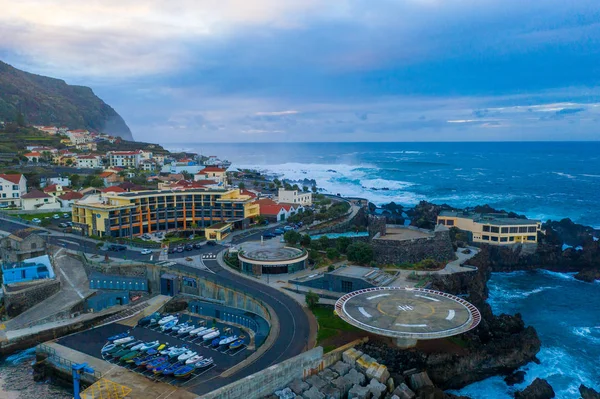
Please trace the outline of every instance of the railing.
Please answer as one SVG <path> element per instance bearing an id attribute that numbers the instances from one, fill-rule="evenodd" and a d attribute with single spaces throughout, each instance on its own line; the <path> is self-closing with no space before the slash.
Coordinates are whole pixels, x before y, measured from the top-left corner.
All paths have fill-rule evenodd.
<path id="1" fill-rule="evenodd" d="M 72 367 L 75 363 L 71 361 L 56 354 L 56 350 L 43 343 L 36 346 L 36 353 L 45 353 L 48 355 L 47 359 L 53 364 L 58 367 L 62 368 L 70 373 L 72 371 Z M 91 375 L 96 379 L 102 378 L 102 374 L 98 371 L 94 371 Z"/>

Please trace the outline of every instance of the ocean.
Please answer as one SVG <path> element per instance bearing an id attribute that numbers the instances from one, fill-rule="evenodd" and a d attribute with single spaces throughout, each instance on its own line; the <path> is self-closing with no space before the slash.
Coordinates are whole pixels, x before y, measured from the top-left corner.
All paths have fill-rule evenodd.
<path id="1" fill-rule="evenodd" d="M 530 363 L 520 369 L 526 372 L 525 382 L 509 389 L 501 377 L 493 377 L 452 392 L 476 399 L 506 399 L 513 398 L 515 389 L 524 389 L 537 377 L 546 379 L 550 383 L 559 399 L 580 399 L 578 388 L 581 383 L 600 392 L 600 305 L 600 283 L 586 283 L 575 280 L 572 274 L 557 273 L 543 270 L 532 272 L 494 273 L 488 284 L 490 292 L 489 302 L 495 314 L 506 313 L 510 314 L 521 313 L 525 323 L 535 327 L 543 345 L 537 356 L 541 364 Z"/>
<path id="2" fill-rule="evenodd" d="M 600 227 L 600 142 L 487 142 L 449 143 L 273 143 L 205 144 L 195 143 L 166 146 L 171 150 L 186 150 L 231 160 L 234 168 L 255 168 L 267 173 L 294 180 L 315 179 L 319 188 L 329 193 L 364 197 L 379 205 L 391 201 L 409 206 L 424 200 L 460 207 L 487 204 L 496 208 L 514 211 L 535 219 L 554 220 L 568 217 L 579 223 Z"/>

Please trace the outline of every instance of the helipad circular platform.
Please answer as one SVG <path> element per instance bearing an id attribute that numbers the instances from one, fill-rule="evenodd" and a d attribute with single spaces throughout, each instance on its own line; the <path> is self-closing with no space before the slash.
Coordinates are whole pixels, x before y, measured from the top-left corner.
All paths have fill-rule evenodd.
<path id="1" fill-rule="evenodd" d="M 475 328 L 481 320 L 481 315 L 477 308 L 468 302 L 456 296 L 433 290 L 418 288 L 384 287 L 377 287 L 357 291 L 344 295 L 336 302 L 335 309 L 337 314 L 350 324 L 367 331 L 381 335 L 396 338 L 414 340 L 436 339 L 460 334 Z"/>
<path id="2" fill-rule="evenodd" d="M 288 247 L 283 243 L 273 240 L 266 242 L 247 242 L 243 243 L 243 247 L 238 253 L 238 258 L 243 272 L 250 273 L 256 275 L 293 273 L 306 268 L 306 260 L 308 257 L 308 251 L 292 247 Z"/>

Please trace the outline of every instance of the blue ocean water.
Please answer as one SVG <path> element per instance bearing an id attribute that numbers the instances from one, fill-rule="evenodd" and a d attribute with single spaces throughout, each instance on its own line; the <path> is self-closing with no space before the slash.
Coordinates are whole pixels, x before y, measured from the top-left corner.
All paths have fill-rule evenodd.
<path id="1" fill-rule="evenodd" d="M 406 205 L 414 205 L 421 199 L 460 207 L 483 204 L 523 213 L 532 218 L 545 220 L 569 217 L 577 222 L 600 227 L 600 142 L 524 142 L 474 143 L 296 143 L 192 144 L 178 145 L 169 149 L 187 150 L 228 159 L 233 162 L 233 167 L 257 168 L 265 172 L 296 180 L 307 178 L 315 179 L 319 187 L 328 192 L 365 197 L 378 204 L 394 201 Z"/>
<path id="2" fill-rule="evenodd" d="M 600 305 L 600 283 L 591 284 L 578 281 L 571 275 L 546 271 L 530 272 L 494 273 L 488 284 L 490 291 L 489 302 L 495 314 L 506 313 L 510 314 L 521 313 L 526 324 L 535 326 L 543 345 L 538 355 L 541 364 L 530 363 L 521 369 L 527 372 L 525 382 L 512 388 L 508 388 L 501 377 L 493 377 L 462 389 L 458 393 L 476 399 L 505 399 L 512 398 L 515 389 L 523 389 L 537 377 L 548 379 L 559 399 L 573 399 L 580 398 L 578 388 L 581 383 L 600 391 Z"/>

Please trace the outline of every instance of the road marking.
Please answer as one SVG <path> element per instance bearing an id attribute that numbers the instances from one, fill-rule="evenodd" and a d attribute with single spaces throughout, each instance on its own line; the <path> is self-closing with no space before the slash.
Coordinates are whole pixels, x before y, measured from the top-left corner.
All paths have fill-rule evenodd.
<path id="1" fill-rule="evenodd" d="M 405 327 L 427 327 L 427 324 L 403 324 L 397 323 L 396 326 Z"/>
<path id="2" fill-rule="evenodd" d="M 426 296 L 420 295 L 416 295 L 414 296 L 422 298 L 437 302 L 440 302 L 440 300 Z"/>
<path id="3" fill-rule="evenodd" d="M 412 311 L 413 309 L 413 307 L 409 305 L 399 305 L 398 308 L 399 310 L 404 311 Z"/>
<path id="4" fill-rule="evenodd" d="M 371 300 L 376 298 L 381 297 L 389 296 L 391 294 L 379 294 L 374 296 L 368 297 L 367 296 L 367 300 Z"/>
<path id="5" fill-rule="evenodd" d="M 372 317 L 368 312 L 367 313 L 363 307 L 359 307 L 358 309 L 360 313 L 364 316 L 368 318 L 371 318 Z"/>
<path id="6" fill-rule="evenodd" d="M 455 310 L 450 309 L 448 312 L 448 316 L 444 319 L 448 320 L 452 320 L 455 316 Z"/>

